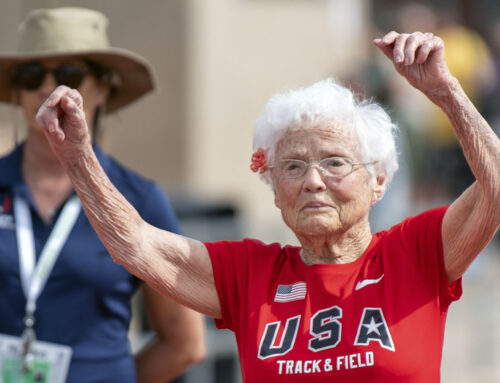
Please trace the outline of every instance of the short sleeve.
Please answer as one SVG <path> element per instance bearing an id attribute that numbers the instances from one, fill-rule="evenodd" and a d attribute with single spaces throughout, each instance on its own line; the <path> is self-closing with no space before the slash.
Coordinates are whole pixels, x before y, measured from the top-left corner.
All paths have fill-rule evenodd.
<path id="1" fill-rule="evenodd" d="M 221 308 L 222 318 L 214 320 L 216 325 L 219 329 L 227 328 L 235 331 L 235 326 L 238 322 L 237 317 L 241 315 L 246 306 L 241 301 L 240 297 L 247 295 L 241 289 L 248 285 L 248 274 L 249 250 L 245 241 L 220 241 L 218 242 L 209 242 L 205 243 L 211 259 L 215 282 Z"/>
<path id="2" fill-rule="evenodd" d="M 440 305 L 442 310 L 446 310 L 451 302 L 459 299 L 462 294 L 462 283 L 461 278 L 449 284 L 445 266 L 442 239 L 442 222 L 448 206 L 442 207 L 430 210 L 419 215 L 405 220 L 401 226 L 405 239 L 409 242 L 407 246 L 415 249 L 415 262 L 419 272 L 429 289 L 434 289 L 439 296 Z"/>

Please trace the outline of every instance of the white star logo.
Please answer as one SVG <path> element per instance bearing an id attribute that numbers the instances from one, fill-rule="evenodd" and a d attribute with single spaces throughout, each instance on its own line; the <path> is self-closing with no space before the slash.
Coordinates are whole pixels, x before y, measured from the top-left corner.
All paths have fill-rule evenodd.
<path id="1" fill-rule="evenodd" d="M 378 327 L 382 324 L 380 323 L 376 323 L 373 317 L 372 317 L 369 324 L 363 324 L 363 326 L 367 328 L 367 335 L 373 332 L 374 332 L 379 336 L 381 336 L 380 332 L 378 331 Z"/>

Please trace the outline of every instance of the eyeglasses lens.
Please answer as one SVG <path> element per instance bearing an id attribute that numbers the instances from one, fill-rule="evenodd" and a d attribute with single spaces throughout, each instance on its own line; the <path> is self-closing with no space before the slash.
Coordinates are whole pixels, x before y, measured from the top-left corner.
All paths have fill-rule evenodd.
<path id="1" fill-rule="evenodd" d="M 13 72 L 13 81 L 14 85 L 21 87 L 28 90 L 33 90 L 39 88 L 42 83 L 45 76 L 45 69 L 41 65 L 37 64 L 23 64 L 15 67 Z"/>
<path id="2" fill-rule="evenodd" d="M 322 160 L 318 163 L 308 163 L 301 160 L 295 160 L 293 159 L 281 161 L 277 167 L 278 171 L 285 177 L 291 179 L 301 178 L 305 175 L 309 167 L 316 164 L 321 171 L 325 176 L 340 177 L 347 175 L 353 168 L 353 163 L 346 158 L 338 157 L 330 157 Z"/>
<path id="3" fill-rule="evenodd" d="M 82 83 L 84 78 L 87 73 L 87 71 L 81 67 L 73 65 L 61 65 L 53 71 L 56 81 L 58 85 L 65 85 L 71 88 L 78 88 Z"/>
<path id="4" fill-rule="evenodd" d="M 12 78 L 14 85 L 29 90 L 34 90 L 39 88 L 42 84 L 48 72 L 53 72 L 57 85 L 65 85 L 71 88 L 78 88 L 82 83 L 85 76 L 88 72 L 82 67 L 70 64 L 63 64 L 54 69 L 46 69 L 39 63 L 20 64 L 14 68 L 13 76 Z"/>

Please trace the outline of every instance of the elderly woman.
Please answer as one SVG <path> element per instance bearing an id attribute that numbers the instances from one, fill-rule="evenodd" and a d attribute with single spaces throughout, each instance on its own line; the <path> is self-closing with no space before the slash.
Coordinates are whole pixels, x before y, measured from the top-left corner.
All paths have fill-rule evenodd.
<path id="1" fill-rule="evenodd" d="M 41 127 L 35 117 L 40 106 L 57 86 L 63 84 L 78 89 L 85 102 L 85 117 L 88 124 L 97 128 L 100 114 L 121 109 L 151 90 L 154 84 L 150 65 L 145 59 L 127 50 L 110 46 L 106 35 L 107 18 L 98 11 L 70 7 L 35 10 L 29 13 L 22 25 L 19 52 L 0 53 L 0 101 L 9 102 L 21 107 L 27 128 L 27 138 L 0 160 L 0 362 L 4 382 L 11 382 L 19 373 L 19 351 L 23 348 L 26 380 L 56 383 L 113 382 L 164 382 L 178 376 L 189 366 L 203 358 L 205 350 L 203 316 L 159 294 L 151 287 L 114 263 L 81 210 L 69 177 L 51 149 Z M 145 220 L 163 229 L 175 232 L 179 230 L 173 210 L 159 186 L 124 167 L 103 152 L 95 142 L 95 136 L 87 136 L 105 172 Z M 157 336 L 133 358 L 128 338 L 131 315 L 131 298 L 139 287 L 142 291 L 149 320 Z M 38 360 L 28 363 L 33 353 L 45 356 L 42 363 Z M 70 361 L 66 381 L 64 365 L 61 361 Z"/>
<path id="2" fill-rule="evenodd" d="M 70 176 L 88 217 L 115 260 L 168 296 L 215 319 L 218 326 L 233 330 L 237 340 L 244 379 L 248 382 L 438 382 L 447 307 L 461 295 L 461 276 L 494 235 L 500 223 L 500 142 L 476 110 L 446 66 L 442 39 L 426 33 L 402 34 L 392 32 L 373 42 L 394 64 L 397 71 L 444 110 L 450 118 L 476 180 L 451 206 L 438 208 L 407 219 L 389 230 L 372 234 L 368 219 L 370 207 L 381 198 L 397 167 L 392 133 L 395 127 L 380 107 L 366 102 L 356 103 L 349 91 L 327 80 L 307 88 L 272 97 L 256 127 L 256 150 L 252 164 L 272 186 L 276 205 L 300 242 L 301 247 L 269 245 L 249 239 L 239 242 L 204 243 L 157 229 L 146 223 L 116 190 L 101 169 L 93 154 L 82 112 L 82 101 L 76 91 L 61 86 L 48 98 L 38 115 L 54 151 Z"/>

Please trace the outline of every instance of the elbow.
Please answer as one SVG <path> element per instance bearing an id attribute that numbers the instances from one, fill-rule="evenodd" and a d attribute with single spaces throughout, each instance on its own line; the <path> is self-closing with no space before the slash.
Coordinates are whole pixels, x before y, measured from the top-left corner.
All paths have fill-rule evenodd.
<path id="1" fill-rule="evenodd" d="M 193 337 L 190 340 L 188 337 L 184 338 L 182 342 L 176 342 L 170 345 L 174 351 L 176 356 L 178 365 L 182 370 L 186 370 L 191 367 L 201 362 L 206 359 L 207 355 L 206 341 L 204 336 L 199 335 L 201 336 Z"/>
<path id="2" fill-rule="evenodd" d="M 500 198 L 500 181 L 497 186 L 497 190 L 493 193 L 493 196 L 489 198 L 489 207 L 488 212 L 489 214 L 492 218 L 493 224 L 497 226 L 497 230 L 500 225 L 500 202 L 499 204 Z"/>
<path id="3" fill-rule="evenodd" d="M 189 354 L 186 363 L 188 367 L 200 363 L 205 360 L 207 356 L 207 352 L 205 344 L 204 344 L 199 347 L 196 348 L 196 350 L 192 350 Z"/>
<path id="4" fill-rule="evenodd" d="M 476 202 L 477 202 L 476 206 L 480 207 L 480 208 L 483 213 L 483 220 L 490 222 L 495 226 L 500 225 L 500 204 L 497 202 L 500 201 L 500 176 L 496 180 L 481 184 L 477 182 L 479 189 L 475 189 L 480 192 L 477 195 Z"/>
<path id="5" fill-rule="evenodd" d="M 126 268 L 132 274 L 142 279 L 145 279 L 145 274 L 149 267 L 149 259 L 143 255 L 151 253 L 146 249 L 147 241 L 144 239 L 147 234 L 147 226 L 143 220 L 139 218 L 137 219 L 131 219 L 114 235 L 107 241 L 106 246 L 114 262 Z"/>
<path id="6" fill-rule="evenodd" d="M 206 345 L 204 339 L 200 339 L 186 346 L 184 352 L 183 351 L 184 357 L 184 363 L 187 369 L 189 367 L 199 363 L 206 359 L 207 355 L 207 350 Z"/>
<path id="7" fill-rule="evenodd" d="M 207 358 L 207 348 L 205 342 L 201 342 L 203 343 L 198 348 L 197 354 L 195 359 L 196 359 L 195 363 L 199 363 L 203 361 Z"/>

